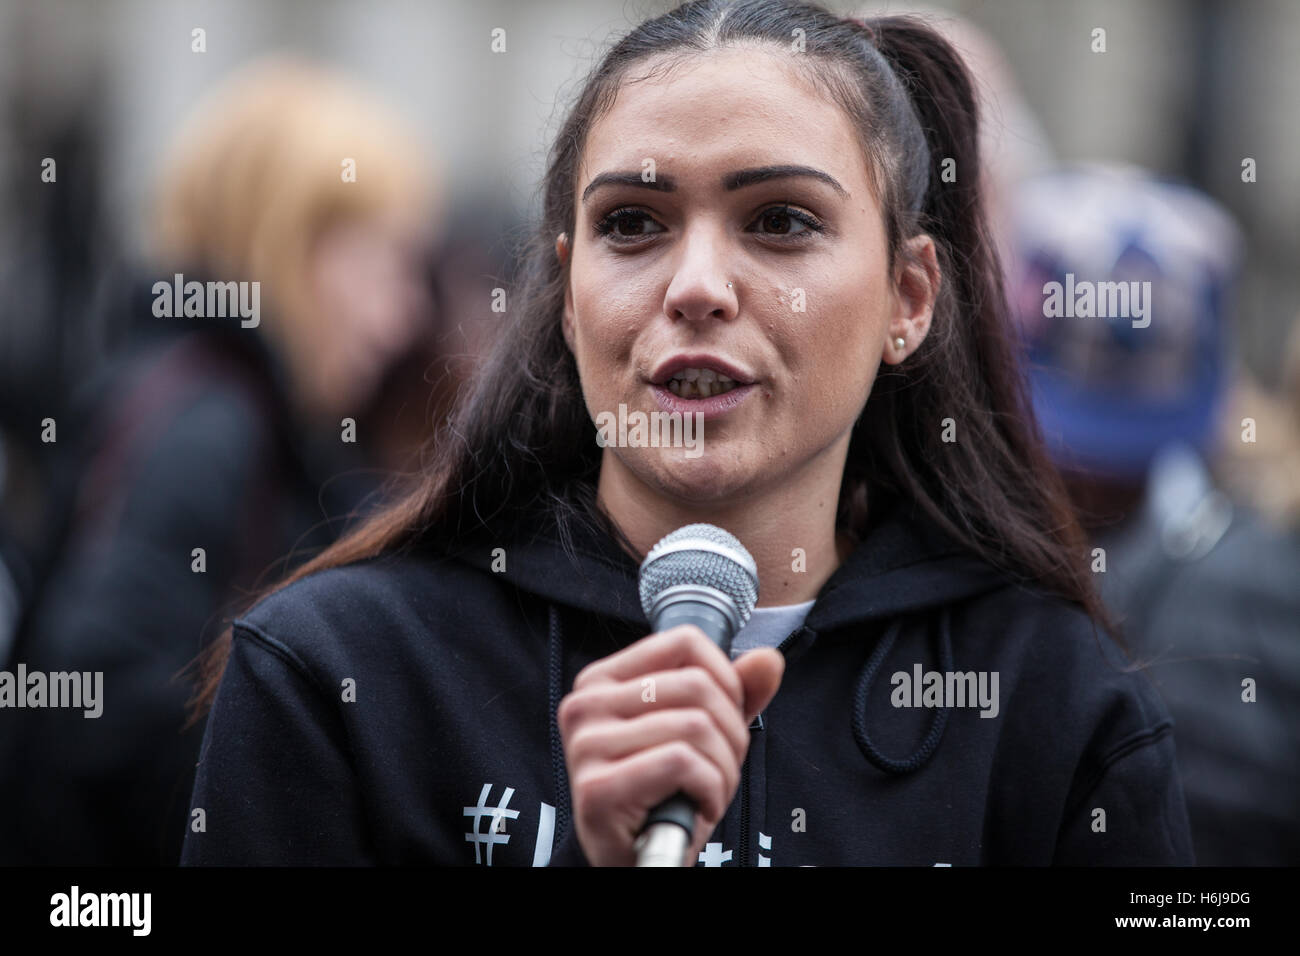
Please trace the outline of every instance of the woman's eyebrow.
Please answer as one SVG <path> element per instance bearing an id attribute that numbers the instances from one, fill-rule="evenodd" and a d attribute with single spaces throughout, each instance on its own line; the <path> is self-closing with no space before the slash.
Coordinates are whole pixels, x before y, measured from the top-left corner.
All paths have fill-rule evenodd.
<path id="1" fill-rule="evenodd" d="M 835 178 L 816 168 L 794 164 L 779 164 L 740 170 L 725 175 L 722 180 L 723 189 L 731 191 L 774 179 L 802 177 L 813 178 L 830 186 L 844 198 L 850 198 L 849 194 Z M 605 185 L 625 185 L 666 192 L 676 191 L 676 182 L 671 176 L 661 175 L 652 180 L 646 181 L 640 171 L 607 172 L 597 175 L 584 190 L 582 197 L 584 203 L 593 191 Z"/>
<path id="2" fill-rule="evenodd" d="M 844 198 L 850 198 L 848 193 L 837 180 L 824 171 L 808 166 L 789 164 L 783 164 L 759 167 L 737 171 L 723 177 L 723 187 L 728 190 L 733 190 L 774 179 L 800 177 L 809 177 L 825 183 L 831 187 Z"/>
<path id="3" fill-rule="evenodd" d="M 630 171 L 626 172 L 605 172 L 598 175 L 590 182 L 583 192 L 582 201 L 585 202 L 591 193 L 599 187 L 607 185 L 622 185 L 638 187 L 665 192 L 676 191 L 676 182 L 672 177 L 664 175 L 648 181 L 644 179 L 641 171 Z"/>

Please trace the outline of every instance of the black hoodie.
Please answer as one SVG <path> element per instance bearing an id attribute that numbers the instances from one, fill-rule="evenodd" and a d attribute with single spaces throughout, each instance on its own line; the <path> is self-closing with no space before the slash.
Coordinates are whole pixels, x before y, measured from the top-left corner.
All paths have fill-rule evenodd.
<path id="1" fill-rule="evenodd" d="M 1115 644 L 1073 605 L 1014 584 L 946 539 L 917 509 L 881 499 L 863 541 L 823 586 L 804 624 L 780 643 L 787 665 L 779 693 L 755 723 L 737 794 L 701 858 L 704 866 L 901 865 L 1192 864 L 1190 840 L 1169 715 L 1144 674 L 1132 670 Z M 579 669 L 650 632 L 637 597 L 637 563 L 607 536 L 578 532 L 567 553 L 550 521 L 539 519 L 507 533 L 495 531 L 313 574 L 261 602 L 235 626 L 232 654 L 204 736 L 182 861 L 186 864 L 351 864 L 584 865 L 576 837 L 556 711 Z M 934 707 L 902 684 L 924 672 L 985 672 L 985 689 L 998 688 L 996 706 Z"/>

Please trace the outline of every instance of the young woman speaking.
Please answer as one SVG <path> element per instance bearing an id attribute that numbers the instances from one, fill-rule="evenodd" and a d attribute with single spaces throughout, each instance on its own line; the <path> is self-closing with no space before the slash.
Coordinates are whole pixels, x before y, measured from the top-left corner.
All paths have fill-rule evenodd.
<path id="1" fill-rule="evenodd" d="M 680 790 L 699 808 L 689 860 L 713 866 L 1191 863 L 1189 837 L 1169 718 L 1156 693 L 1118 649 L 1092 588 L 1086 546 L 1041 446 L 1026 402 L 983 207 L 973 84 L 955 51 L 928 27 L 903 17 L 861 22 L 787 0 L 700 0 L 640 25 L 613 48 L 590 75 L 552 148 L 543 204 L 508 327 L 482 377 L 437 438 L 420 484 L 403 502 L 321 555 L 253 608 L 211 652 L 200 708 L 211 706 L 182 861 L 189 863 L 630 864 L 647 811 Z M 728 657 L 691 626 L 651 634 L 637 595 L 638 564 L 659 538 L 695 521 L 724 527 L 752 553 L 760 582 L 759 605 Z M 619 410 L 703 413 L 702 455 L 660 445 L 598 442 L 595 419 Z"/>

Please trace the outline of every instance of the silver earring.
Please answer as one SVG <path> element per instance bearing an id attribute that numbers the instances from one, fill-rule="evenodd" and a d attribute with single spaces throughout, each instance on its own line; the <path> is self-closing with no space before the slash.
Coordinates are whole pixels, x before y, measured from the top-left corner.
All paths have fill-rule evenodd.
<path id="1" fill-rule="evenodd" d="M 893 342 L 894 346 L 897 351 L 902 351 L 906 344 L 905 339 L 901 337 L 896 337 Z"/>

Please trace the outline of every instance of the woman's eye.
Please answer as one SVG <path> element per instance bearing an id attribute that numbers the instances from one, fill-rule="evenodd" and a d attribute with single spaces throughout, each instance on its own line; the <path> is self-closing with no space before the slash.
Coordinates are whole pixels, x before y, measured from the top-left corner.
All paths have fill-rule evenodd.
<path id="1" fill-rule="evenodd" d="M 630 244 L 644 241 L 649 237 L 667 230 L 645 210 L 627 207 L 612 210 L 595 224 L 595 232 L 615 243 Z M 777 205 L 762 211 L 747 231 L 778 238 L 795 237 L 811 238 L 809 234 L 823 232 L 823 225 L 815 216 L 793 206 Z"/>
<path id="2" fill-rule="evenodd" d="M 811 231 L 821 232 L 822 228 L 820 222 L 809 214 L 788 206 L 775 206 L 763 211 L 755 221 L 756 231 L 768 235 L 784 236 L 791 235 L 798 235 Z"/>
<path id="3" fill-rule="evenodd" d="M 664 231 L 662 227 L 644 210 L 630 209 L 617 209 L 603 217 L 596 225 L 597 232 L 616 241 L 635 241 L 640 238 Z"/>

